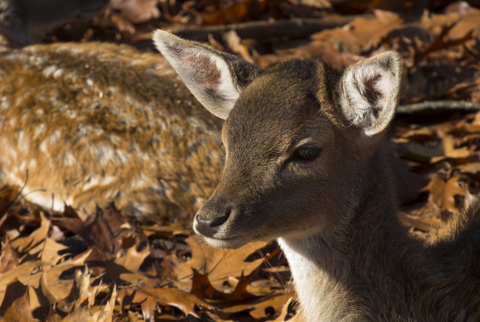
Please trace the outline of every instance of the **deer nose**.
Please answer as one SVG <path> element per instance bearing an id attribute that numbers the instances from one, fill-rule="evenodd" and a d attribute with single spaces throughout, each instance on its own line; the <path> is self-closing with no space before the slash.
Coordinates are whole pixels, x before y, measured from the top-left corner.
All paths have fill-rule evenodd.
<path id="1" fill-rule="evenodd" d="M 199 233 L 205 236 L 209 237 L 214 235 L 218 230 L 229 218 L 231 213 L 231 208 L 227 208 L 222 214 L 210 214 L 206 213 L 201 210 L 197 213 L 196 218 L 195 230 Z"/>

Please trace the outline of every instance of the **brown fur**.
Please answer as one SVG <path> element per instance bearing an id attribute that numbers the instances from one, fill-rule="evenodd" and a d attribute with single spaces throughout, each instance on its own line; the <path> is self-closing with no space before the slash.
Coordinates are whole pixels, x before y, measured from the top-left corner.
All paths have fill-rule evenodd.
<path id="1" fill-rule="evenodd" d="M 127 215 L 142 221 L 172 220 L 193 215 L 211 193 L 217 181 L 223 162 L 223 151 L 219 142 L 220 122 L 199 105 L 160 54 L 142 54 L 128 47 L 109 44 L 76 44 L 35 45 L 0 56 L 0 140 L 2 147 L 0 158 L 0 183 L 24 185 L 27 169 L 29 174 L 25 192 L 42 188 L 47 191 L 28 194 L 27 198 L 46 207 L 51 208 L 51 193 L 55 195 L 56 209 L 61 210 L 64 202 L 87 213 L 93 212 L 96 203 L 103 207 L 110 199 Z"/>
<path id="2" fill-rule="evenodd" d="M 386 53 L 350 67 L 342 76 L 336 74 L 321 62 L 293 60 L 257 72 L 250 83 L 224 94 L 216 106 L 204 106 L 218 115 L 227 115 L 222 132 L 226 153 L 225 167 L 219 184 L 211 197 L 196 215 L 194 230 L 205 237 L 206 241 L 213 246 L 235 248 L 251 241 L 278 239 L 289 261 L 306 321 L 480 321 L 480 217 L 477 205 L 448 225 L 431 242 L 423 242 L 410 236 L 397 218 L 395 199 L 382 141 L 382 133 L 392 118 L 397 103 L 400 80 L 400 62 L 397 54 Z M 193 71 L 189 71 L 177 62 L 182 59 L 168 50 L 172 47 L 208 62 L 211 51 L 158 30 L 154 37 L 157 45 L 176 69 L 196 95 L 206 95 L 203 91 L 222 92 L 222 86 L 203 86 Z M 225 84 L 235 83 L 238 76 L 248 74 L 245 70 L 238 71 L 229 64 L 227 69 L 211 64 L 221 72 Z M 298 157 L 304 148 L 313 148 L 321 154 L 308 161 Z M 220 55 L 214 52 L 210 62 L 216 61 Z M 233 105 L 224 102 L 237 97 Z"/>

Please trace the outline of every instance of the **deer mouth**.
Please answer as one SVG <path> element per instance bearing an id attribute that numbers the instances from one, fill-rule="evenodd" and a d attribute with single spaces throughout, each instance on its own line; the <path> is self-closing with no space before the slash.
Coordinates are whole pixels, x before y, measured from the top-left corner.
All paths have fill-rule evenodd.
<path id="1" fill-rule="evenodd" d="M 251 239 L 246 236 L 242 235 L 241 235 L 236 236 L 219 238 L 215 237 L 210 237 L 202 236 L 207 243 L 211 246 L 217 248 L 228 248 L 233 249 L 241 247 L 251 241 Z"/>

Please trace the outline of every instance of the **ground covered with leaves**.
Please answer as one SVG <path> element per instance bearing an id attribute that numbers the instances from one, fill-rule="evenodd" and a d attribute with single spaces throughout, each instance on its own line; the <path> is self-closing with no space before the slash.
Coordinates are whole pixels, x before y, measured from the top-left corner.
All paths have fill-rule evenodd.
<path id="1" fill-rule="evenodd" d="M 240 56 L 259 65 L 267 66 L 289 58 L 320 58 L 339 70 L 365 57 L 388 50 L 400 51 L 404 64 L 401 104 L 389 133 L 392 171 L 395 175 L 400 209 L 399 216 L 412 233 L 421 238 L 469 205 L 480 193 L 480 111 L 480 81 L 478 75 L 480 67 L 480 11 L 466 3 L 447 4 L 440 1 L 423 1 L 428 7 L 418 8 L 409 1 L 286 1 L 248 0 L 208 1 L 151 1 L 129 0 L 138 11 L 107 10 L 91 20 L 76 21 L 47 32 L 39 30 L 37 37 L 41 42 L 71 41 L 112 41 L 128 43 L 143 50 L 153 50 L 149 39 L 153 30 L 160 27 L 192 39 L 204 40 L 214 47 Z M 3 187 L 0 191 L 0 230 L 2 245 L 0 257 L 0 316 L 6 321 L 224 321 L 295 321 L 297 305 L 291 285 L 288 264 L 275 242 L 251 244 L 237 250 L 212 249 L 192 234 L 190 222 L 163 223 L 147 226 L 125 221 L 114 206 L 96 210 L 85 223 L 68 206 L 64 213 L 55 213 L 23 201 L 21 187 Z"/>

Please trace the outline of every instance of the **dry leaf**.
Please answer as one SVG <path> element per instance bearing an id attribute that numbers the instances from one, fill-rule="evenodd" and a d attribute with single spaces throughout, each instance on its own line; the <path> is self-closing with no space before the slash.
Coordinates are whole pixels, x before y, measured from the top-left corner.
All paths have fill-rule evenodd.
<path id="1" fill-rule="evenodd" d="M 285 258 L 278 255 L 279 250 L 269 245 L 271 268 L 255 253 L 262 245 L 251 245 L 239 250 L 212 249 L 191 239 L 191 223 L 181 221 L 140 227 L 126 221 L 113 206 L 88 216 L 66 207 L 64 214 L 53 214 L 54 225 L 36 208 L 22 202 L 15 203 L 19 189 L 0 190 L 0 230 L 4 236 L 0 264 L 0 310 L 5 320 L 92 321 L 109 321 L 113 319 L 177 321 L 207 319 L 223 321 L 296 321 L 301 318 L 290 303 L 293 293 L 289 284 L 290 274 Z M 460 4 L 444 14 L 426 13 L 420 19 L 412 18 L 405 24 L 395 12 L 375 11 L 375 19 L 357 18 L 345 27 L 321 31 L 307 46 L 308 39 L 270 39 L 242 40 L 231 32 L 226 39 L 229 50 L 264 67 L 293 55 L 310 58 L 318 56 L 338 70 L 377 52 L 395 50 L 400 52 L 405 67 L 401 103 L 446 99 L 480 101 L 480 83 L 478 79 L 479 54 L 479 10 Z M 400 216 L 401 220 L 415 229 L 415 234 L 429 231 L 431 226 L 442 226 L 441 217 L 447 211 L 456 211 L 470 202 L 480 186 L 480 113 L 469 115 L 438 111 L 415 115 L 403 120 L 404 126 L 395 125 L 392 131 L 400 157 L 418 162 L 407 162 L 393 158 L 393 168 L 401 182 L 397 186 L 401 199 L 412 203 L 408 212 Z M 150 46 L 151 31 L 157 28 L 171 28 L 170 22 L 197 24 L 219 24 L 267 19 L 310 18 L 326 17 L 329 13 L 321 12 L 303 0 L 271 1 L 164 1 L 160 3 L 165 20 L 137 25 L 131 23 L 157 17 L 157 0 L 111 0 L 124 5 L 121 13 L 106 14 L 106 24 L 72 23 L 47 35 L 44 42 L 87 40 L 129 42 L 143 48 Z M 337 4 L 329 10 L 366 10 L 365 4 Z M 432 178 L 428 184 L 429 200 L 422 199 L 427 193 L 417 196 L 426 176 Z M 380 0 L 369 3 L 371 8 L 396 5 Z M 58 255 L 66 251 L 81 255 L 69 260 L 69 254 Z M 70 37 L 75 34 L 80 35 L 77 40 Z M 121 287 L 115 295 L 115 285 Z"/>
<path id="2" fill-rule="evenodd" d="M 33 232 L 27 237 L 20 238 L 12 241 L 11 245 L 21 253 L 26 252 L 27 250 L 36 246 L 44 240 L 47 236 L 49 228 L 51 223 L 45 216 L 42 212 L 41 215 L 41 226 Z"/>
<path id="3" fill-rule="evenodd" d="M 150 247 L 144 247 L 139 253 L 137 250 L 137 245 L 133 245 L 132 247 L 128 248 L 126 252 L 123 256 L 119 257 L 119 256 L 115 259 L 115 263 L 122 266 L 126 269 L 130 271 L 137 271 L 144 262 L 145 258 L 149 256 L 151 252 Z"/>
<path id="4" fill-rule="evenodd" d="M 285 302 L 282 308 L 281 313 L 273 322 L 281 322 L 285 321 L 286 318 L 289 312 L 289 308 L 293 299 L 292 297 Z"/>
<path id="5" fill-rule="evenodd" d="M 240 22 L 247 15 L 248 11 L 248 7 L 247 7 L 251 0 L 238 0 L 240 1 L 231 2 L 227 3 L 224 7 L 215 12 L 211 13 L 202 13 L 201 16 L 203 20 L 203 25 L 207 26 L 210 25 L 219 25 L 229 23 Z"/>
<path id="6" fill-rule="evenodd" d="M 5 243 L 2 243 L 2 249 L 0 257 L 0 275 L 10 270 L 11 270 L 17 266 L 19 259 L 19 253 L 14 249 L 12 247 L 8 238 Z"/>
<path id="7" fill-rule="evenodd" d="M 15 280 L 7 286 L 5 293 L 6 294 L 5 299 L 0 307 L 0 315 L 3 321 L 16 322 L 31 322 L 35 321 L 30 306 L 30 304 L 28 288 L 17 280 Z"/>
<path id="8" fill-rule="evenodd" d="M 472 154 L 467 147 L 455 148 L 455 140 L 451 136 L 447 136 L 438 144 L 432 147 L 414 142 L 401 143 L 397 144 L 397 151 L 402 158 L 419 162 L 428 163 L 437 163 L 446 159 L 464 159 L 470 157 Z"/>
<path id="9" fill-rule="evenodd" d="M 60 260 L 66 256 L 66 254 L 64 255 L 59 255 L 58 253 L 68 248 L 65 245 L 58 243 L 52 239 L 48 237 L 47 237 L 44 242 L 42 251 L 41 260 L 43 264 L 52 265 L 53 265 L 57 264 Z"/>
<path id="10" fill-rule="evenodd" d="M 241 39 L 240 38 L 234 30 L 233 30 L 226 32 L 223 37 L 226 42 L 231 50 L 242 58 L 251 63 L 253 63 L 253 60 L 249 52 L 248 48 L 241 43 Z"/>
<path id="11" fill-rule="evenodd" d="M 396 13 L 379 10 L 374 10 L 375 19 L 355 18 L 351 23 L 344 27 L 328 30 L 328 29 L 312 35 L 312 39 L 326 44 L 331 43 L 342 43 L 342 48 L 347 47 L 349 52 L 358 54 L 368 45 L 376 48 L 384 37 L 392 30 L 404 22 Z"/>
<path id="12" fill-rule="evenodd" d="M 5 296 L 5 291 L 8 285 L 14 281 L 20 279 L 20 282 L 25 285 L 31 285 L 33 284 L 28 284 L 28 280 L 41 264 L 41 261 L 28 261 L 18 266 L 13 270 L 8 271 L 0 275 L 0 303 L 4 302 Z M 38 281 L 39 277 L 38 275 L 36 286 L 34 283 L 33 286 L 38 287 L 39 285 Z M 22 281 L 23 277 L 28 277 L 27 281 Z"/>
<path id="13" fill-rule="evenodd" d="M 465 195 L 467 192 L 465 188 L 461 187 L 458 183 L 460 177 L 453 177 L 449 179 L 445 182 L 437 177 L 433 177 L 430 183 L 425 189 L 430 191 L 430 195 L 429 200 L 434 203 L 440 208 L 452 212 L 458 212 L 460 209 L 456 206 L 455 199 L 455 195 Z"/>
<path id="14" fill-rule="evenodd" d="M 125 18 L 134 23 L 138 23 L 145 22 L 149 20 L 157 18 L 160 16 L 160 12 L 157 7 L 157 0 L 110 0 L 109 7 L 120 12 Z"/>
<path id="15" fill-rule="evenodd" d="M 176 262 L 175 271 L 178 279 L 182 283 L 177 285 L 184 288 L 190 289 L 191 284 L 192 268 L 204 273 L 208 273 L 209 279 L 212 285 L 218 290 L 223 291 L 223 283 L 227 280 L 229 276 L 239 276 L 243 275 L 248 276 L 264 262 L 264 257 L 247 263 L 245 259 L 259 248 L 263 247 L 267 243 L 254 243 L 248 244 L 238 249 L 224 249 L 214 248 L 198 241 L 197 237 L 189 237 L 186 241 L 192 248 L 192 257 L 190 261 L 184 262 Z"/>
<path id="16" fill-rule="evenodd" d="M 116 296 L 117 294 L 116 285 L 115 285 L 111 295 L 110 299 L 107 303 L 102 311 L 94 315 L 93 316 L 94 320 L 100 322 L 109 322 L 113 320 L 113 311 L 115 307 Z"/>
<path id="17" fill-rule="evenodd" d="M 154 316 L 154 312 L 156 305 L 169 306 L 175 306 L 187 315 L 191 315 L 198 318 L 195 307 L 204 307 L 212 310 L 216 309 L 214 307 L 196 296 L 173 288 L 141 288 L 143 289 L 133 290 L 129 289 L 119 290 L 117 294 L 117 299 L 120 303 L 124 303 L 124 297 L 133 297 L 130 301 L 133 303 L 142 303 L 142 310 L 146 321 L 150 318 Z"/>

